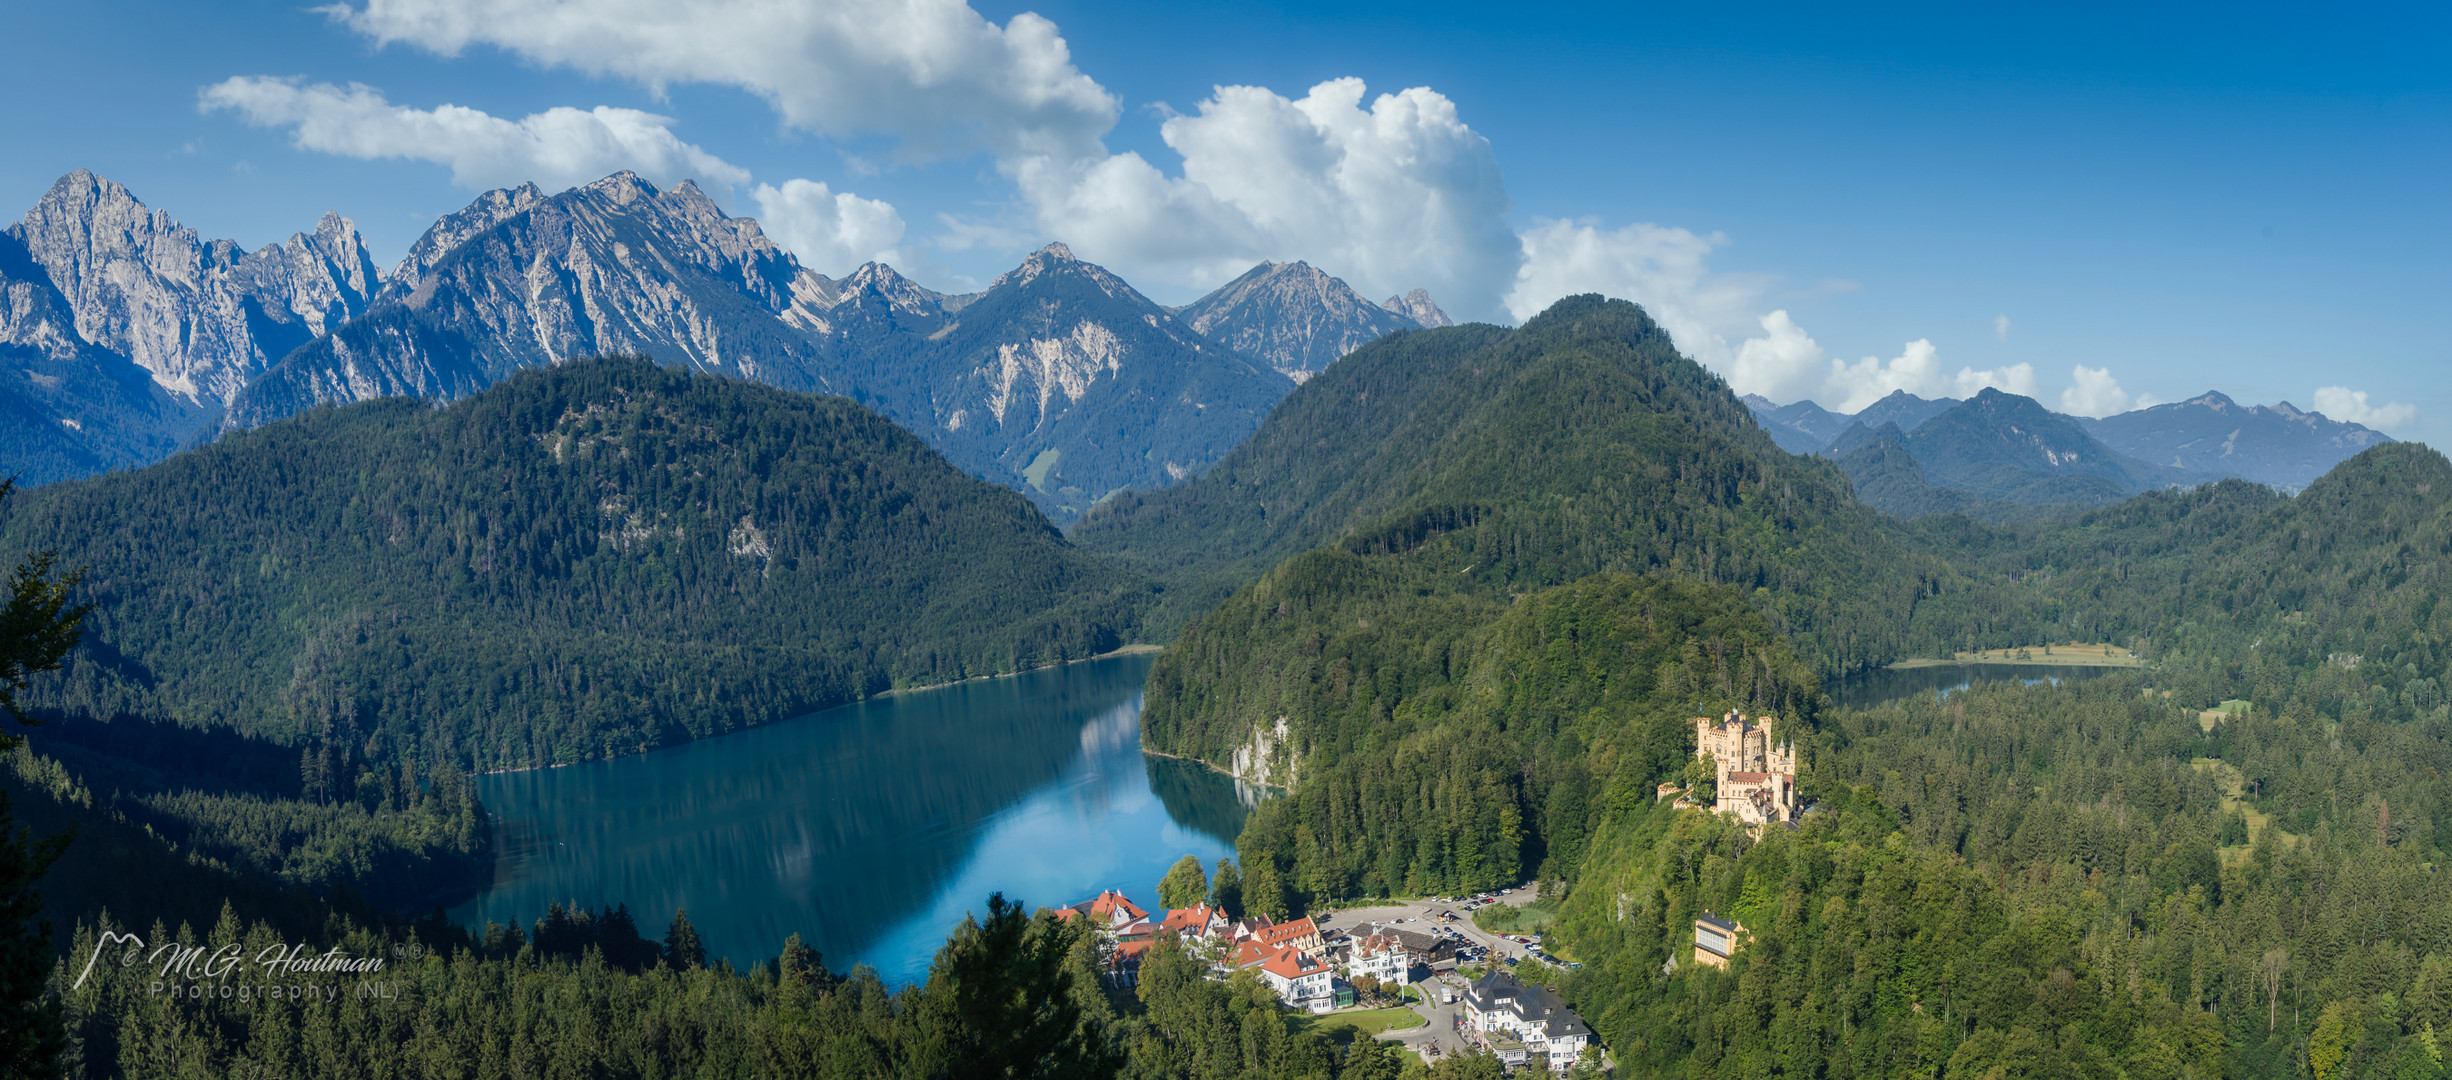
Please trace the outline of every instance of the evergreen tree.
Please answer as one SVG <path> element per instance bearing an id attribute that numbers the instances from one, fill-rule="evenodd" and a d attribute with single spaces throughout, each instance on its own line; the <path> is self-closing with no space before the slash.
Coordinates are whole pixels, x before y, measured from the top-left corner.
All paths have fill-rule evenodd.
<path id="1" fill-rule="evenodd" d="M 663 944 L 664 959 L 673 967 L 685 971 L 704 967 L 707 959 L 705 949 L 694 927 L 688 920 L 685 908 L 676 910 Z"/>
<path id="2" fill-rule="evenodd" d="M 1244 915 L 1241 877 L 1231 858 L 1222 856 L 1218 861 L 1215 874 L 1211 880 L 1210 903 L 1220 909 L 1231 919 L 1240 919 Z"/>

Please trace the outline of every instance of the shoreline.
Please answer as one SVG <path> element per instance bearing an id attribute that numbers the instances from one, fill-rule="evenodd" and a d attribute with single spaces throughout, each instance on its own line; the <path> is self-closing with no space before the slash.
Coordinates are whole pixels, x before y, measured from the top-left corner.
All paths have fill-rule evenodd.
<path id="1" fill-rule="evenodd" d="M 1001 674 L 975 676 L 933 684 L 895 688 L 868 697 L 826 706 L 777 721 L 781 723 L 831 709 L 892 696 L 946 688 L 974 682 L 1010 678 L 1064 666 L 1096 661 L 1157 654 L 1163 651 L 1163 646 L 1144 643 L 1130 643 L 1101 654 L 1044 664 Z M 471 777 L 503 775 L 568 767 L 574 765 L 648 754 L 704 741 L 698 737 L 681 742 L 657 747 L 635 754 L 622 754 L 580 761 L 484 770 L 471 773 Z M 736 732 L 723 732 L 709 738 Z"/>
<path id="2" fill-rule="evenodd" d="M 1194 763 L 1202 766 L 1211 771 L 1243 783 L 1270 790 L 1285 791 L 1285 788 L 1245 778 L 1207 760 L 1189 756 L 1169 753 L 1148 748 L 1144 745 L 1140 750 L 1144 755 Z"/>

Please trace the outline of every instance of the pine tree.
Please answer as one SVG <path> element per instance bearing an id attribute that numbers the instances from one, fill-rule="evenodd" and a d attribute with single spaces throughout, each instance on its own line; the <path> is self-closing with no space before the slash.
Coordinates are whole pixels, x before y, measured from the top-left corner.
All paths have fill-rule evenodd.
<path id="1" fill-rule="evenodd" d="M 686 908 L 677 909 L 663 942 L 663 954 L 665 961 L 674 967 L 685 971 L 704 967 L 707 959 L 705 949 L 697 933 L 687 917 Z"/>

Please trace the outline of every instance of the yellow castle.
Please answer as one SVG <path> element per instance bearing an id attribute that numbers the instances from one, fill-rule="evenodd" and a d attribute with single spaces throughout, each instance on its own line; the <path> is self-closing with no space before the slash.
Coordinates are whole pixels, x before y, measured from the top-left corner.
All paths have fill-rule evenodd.
<path id="1" fill-rule="evenodd" d="M 1741 820 L 1755 825 L 1796 819 L 1796 762 L 1793 744 L 1774 744 L 1767 716 L 1762 727 L 1750 723 L 1740 712 L 1732 710 L 1719 720 L 1696 717 L 1697 759 L 1710 758 L 1716 762 L 1717 778 L 1715 812 L 1735 815 Z"/>

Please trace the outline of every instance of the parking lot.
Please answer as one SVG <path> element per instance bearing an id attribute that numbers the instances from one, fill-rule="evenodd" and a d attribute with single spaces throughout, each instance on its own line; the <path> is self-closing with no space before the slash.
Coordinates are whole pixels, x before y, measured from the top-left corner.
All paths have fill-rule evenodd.
<path id="1" fill-rule="evenodd" d="M 1410 932 L 1434 934 L 1456 940 L 1474 953 L 1460 956 L 1462 963 L 1504 962 L 1509 958 L 1520 960 L 1537 953 L 1537 947 L 1482 930 L 1472 923 L 1470 911 L 1480 903 L 1473 898 L 1432 898 L 1340 910 L 1317 920 L 1323 931 L 1348 930 L 1366 923 L 1379 923 Z M 1492 894 L 1487 902 L 1521 907 L 1538 899 L 1535 886 L 1526 885 Z"/>

